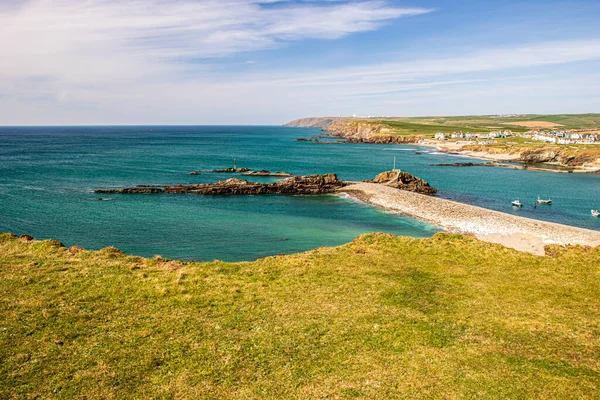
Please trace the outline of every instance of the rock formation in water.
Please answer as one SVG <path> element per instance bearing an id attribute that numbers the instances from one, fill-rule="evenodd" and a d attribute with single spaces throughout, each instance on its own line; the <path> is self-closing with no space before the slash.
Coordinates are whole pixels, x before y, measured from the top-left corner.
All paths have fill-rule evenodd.
<path id="1" fill-rule="evenodd" d="M 283 177 L 288 177 L 292 176 L 292 175 L 285 172 L 271 172 L 267 170 L 262 170 L 260 171 L 251 171 L 245 172 L 241 175 L 246 176 L 264 176 Z"/>
<path id="2" fill-rule="evenodd" d="M 339 180 L 336 174 L 323 174 L 325 175 L 293 176 L 278 182 L 267 183 L 255 182 L 234 178 L 211 183 L 187 185 L 149 185 L 145 184 L 127 188 L 115 189 L 98 189 L 93 192 L 97 193 L 122 194 L 149 194 L 172 193 L 209 195 L 249 195 L 270 194 L 305 195 L 334 193 L 348 184 L 346 182 Z M 403 190 L 432 195 L 436 193 L 436 189 L 432 187 L 425 181 L 406 172 L 394 171 L 388 171 L 377 175 L 374 180 L 365 182 L 377 183 Z"/>
<path id="3" fill-rule="evenodd" d="M 267 183 L 250 182 L 246 180 L 232 178 L 214 183 L 187 185 L 159 186 L 152 186 L 142 185 L 130 188 L 116 189 L 100 189 L 94 191 L 97 193 L 143 194 L 168 193 L 182 193 L 212 195 L 247 195 L 270 194 L 318 194 L 333 193 L 338 189 L 346 185 L 345 183 L 337 178 L 336 174 L 327 174 L 325 175 L 297 176 L 291 177 L 279 182 Z"/>
<path id="4" fill-rule="evenodd" d="M 365 181 L 372 183 L 377 183 L 403 190 L 429 195 L 434 195 L 437 191 L 434 187 L 430 186 L 428 182 L 406 172 L 396 171 L 386 171 L 378 175 L 371 181 Z"/>
<path id="5" fill-rule="evenodd" d="M 238 173 L 251 171 L 247 168 L 226 168 L 224 169 L 216 169 L 211 171 L 211 172 L 218 173 Z"/>

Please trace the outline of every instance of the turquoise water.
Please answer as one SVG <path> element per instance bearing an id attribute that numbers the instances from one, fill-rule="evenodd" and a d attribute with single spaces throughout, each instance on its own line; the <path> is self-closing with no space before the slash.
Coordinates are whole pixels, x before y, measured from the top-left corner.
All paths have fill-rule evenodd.
<path id="1" fill-rule="evenodd" d="M 37 238 L 51 238 L 92 249 L 112 245 L 130 253 L 148 256 L 157 254 L 173 258 L 204 260 L 249 260 L 268 255 L 297 252 L 321 246 L 340 245 L 362 233 L 378 231 L 417 237 L 429 237 L 438 230 L 428 224 L 376 210 L 348 200 L 332 196 L 261 196 L 217 197 L 186 195 L 103 195 L 108 201 L 97 201 L 92 189 L 148 184 L 186 184 L 208 182 L 235 176 L 231 174 L 202 173 L 196 176 L 188 175 L 190 171 L 230 167 L 235 156 L 239 166 L 300 174 L 335 172 L 345 180 L 365 180 L 391 167 L 395 155 L 399 167 L 426 179 L 440 190 L 440 196 L 519 215 L 600 230 L 600 221 L 590 216 L 590 209 L 600 207 L 600 175 L 558 174 L 497 168 L 468 168 L 434 167 L 429 164 L 460 162 L 463 158 L 422 149 L 423 155 L 415 155 L 415 147 L 392 145 L 326 145 L 294 141 L 299 137 L 315 135 L 318 130 L 280 127 L 203 127 L 83 127 L 0 128 L 0 231 L 31 234 Z M 538 195 L 552 198 L 555 205 L 535 208 L 531 206 Z M 522 210 L 512 210 L 509 202 L 518 198 L 526 205 Z"/>

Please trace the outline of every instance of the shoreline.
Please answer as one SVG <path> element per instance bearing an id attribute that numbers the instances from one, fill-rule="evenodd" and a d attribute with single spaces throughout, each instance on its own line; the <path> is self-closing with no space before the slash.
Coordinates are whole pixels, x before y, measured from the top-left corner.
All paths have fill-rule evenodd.
<path id="1" fill-rule="evenodd" d="M 600 231 L 591 230 L 517 216 L 440 198 L 404 191 L 378 184 L 366 183 L 349 183 L 349 185 L 337 191 L 343 193 L 360 202 L 396 213 L 409 216 L 430 223 L 450 232 L 474 235 L 480 240 L 492 243 L 501 244 L 507 247 L 537 255 L 545 255 L 545 246 L 550 244 L 567 245 L 578 245 L 595 247 L 600 246 Z"/>
<path id="2" fill-rule="evenodd" d="M 499 167 L 520 170 L 526 170 L 557 173 L 578 173 L 589 174 L 600 173 L 600 169 L 588 169 L 564 166 L 560 164 L 545 162 L 539 164 L 551 166 L 557 166 L 563 168 L 545 168 L 537 166 L 531 166 L 520 160 L 519 154 L 497 154 L 478 151 L 465 150 L 461 150 L 463 146 L 455 143 L 439 143 L 425 138 L 422 142 L 412 144 L 427 147 L 432 147 L 442 153 L 484 160 L 492 161 L 499 163 L 517 162 L 521 165 L 494 165 Z"/>

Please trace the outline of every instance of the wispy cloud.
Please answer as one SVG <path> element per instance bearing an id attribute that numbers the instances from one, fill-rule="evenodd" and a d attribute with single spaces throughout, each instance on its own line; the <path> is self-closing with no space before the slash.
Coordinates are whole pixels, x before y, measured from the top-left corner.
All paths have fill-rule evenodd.
<path id="1" fill-rule="evenodd" d="M 393 106 L 424 102 L 432 98 L 454 98 L 449 93 L 461 87 L 461 99 L 469 93 L 478 97 L 483 85 L 501 88 L 503 93 L 511 92 L 495 77 L 486 76 L 501 71 L 517 71 L 548 66 L 600 60 L 600 39 L 571 40 L 514 45 L 467 52 L 452 49 L 445 54 L 430 55 L 425 49 L 413 54 L 395 54 L 390 50 L 385 61 L 367 57 L 361 66 L 312 67 L 302 70 L 289 65 L 273 69 L 255 51 L 282 48 L 290 43 L 306 39 L 334 40 L 352 34 L 375 30 L 400 18 L 430 13 L 431 9 L 399 7 L 390 1 L 376 0 L 339 1 L 211 0 L 90 0 L 75 2 L 71 0 L 30 0 L 8 5 L 0 1 L 0 123 L 181 123 L 266 122 L 310 114 L 335 114 L 346 111 L 371 113 L 404 114 L 408 111 L 390 111 Z M 236 68 L 221 73 L 222 60 L 241 59 Z M 583 78 L 572 81 L 586 90 Z M 518 81 L 521 88 L 536 78 Z M 535 87 L 548 87 L 538 81 Z M 570 90 L 563 79 L 563 90 Z M 226 119 L 235 114 L 235 121 Z"/>
<path id="2" fill-rule="evenodd" d="M 334 39 L 353 33 L 372 30 L 393 19 L 426 13 L 432 10 L 420 8 L 399 8 L 382 1 L 365 0 L 356 2 L 312 3 L 281 2 L 257 0 L 175 0 L 166 2 L 155 0 L 91 0 L 76 2 L 69 0 L 32 0 L 16 8 L 0 9 L 0 50 L 3 55 L 0 65 L 0 74 L 21 74 L 25 72 L 56 75 L 80 75 L 81 69 L 90 74 L 100 70 L 111 76 L 126 72 L 129 79 L 133 72 L 155 72 L 193 59 L 225 56 L 237 53 L 275 48 L 287 42 L 309 38 Z"/>

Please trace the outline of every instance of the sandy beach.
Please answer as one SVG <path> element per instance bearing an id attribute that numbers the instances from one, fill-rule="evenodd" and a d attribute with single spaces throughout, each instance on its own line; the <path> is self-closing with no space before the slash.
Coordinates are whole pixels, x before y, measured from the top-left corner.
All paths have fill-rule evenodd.
<path id="1" fill-rule="evenodd" d="M 340 189 L 340 192 L 365 203 L 394 212 L 410 216 L 431 223 L 451 232 L 475 235 L 478 239 L 493 243 L 497 243 L 517 250 L 539 255 L 545 255 L 544 246 L 549 244 L 570 245 L 600 246 L 600 232 L 521 217 L 435 197 L 400 190 L 380 184 L 366 183 L 355 183 Z"/>
<path id="2" fill-rule="evenodd" d="M 438 148 L 437 149 L 441 152 L 475 158 L 495 161 L 500 162 L 518 161 L 520 157 L 518 154 L 496 154 L 463 150 L 464 144 L 455 142 L 444 142 L 427 139 L 424 139 L 416 145 Z"/>

